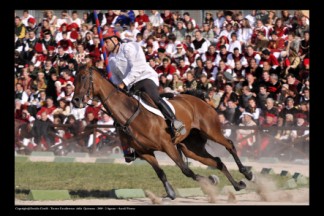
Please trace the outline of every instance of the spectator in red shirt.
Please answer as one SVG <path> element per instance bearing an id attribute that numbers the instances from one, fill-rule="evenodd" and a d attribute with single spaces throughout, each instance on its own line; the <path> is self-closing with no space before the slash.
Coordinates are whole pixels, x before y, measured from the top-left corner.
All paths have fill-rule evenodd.
<path id="1" fill-rule="evenodd" d="M 59 79 L 62 88 L 66 86 L 68 83 L 69 82 L 73 84 L 74 80 L 74 76 L 73 78 L 72 73 L 70 70 L 66 69 L 64 69 L 61 73 L 61 77 Z"/>
<path id="2" fill-rule="evenodd" d="M 184 79 L 186 77 L 186 73 L 191 70 L 190 69 L 189 65 L 186 64 L 184 59 L 180 59 L 180 62 L 178 67 L 177 68 L 180 74 L 179 74 L 181 79 Z"/>
<path id="3" fill-rule="evenodd" d="M 173 17 L 171 12 L 169 11 L 171 10 L 164 10 L 164 13 L 161 13 L 161 16 L 165 24 L 170 25 L 168 26 L 172 26 L 174 23 Z"/>
<path id="4" fill-rule="evenodd" d="M 167 49 L 167 46 L 169 42 L 168 40 L 168 36 L 166 34 L 162 33 L 160 38 L 156 38 L 156 36 L 154 40 L 158 41 L 158 45 L 160 49 L 161 48 Z"/>
<path id="5" fill-rule="evenodd" d="M 66 54 L 67 53 L 72 53 L 73 48 L 74 48 L 73 44 L 71 40 L 67 38 L 67 32 L 62 32 L 63 39 L 58 42 L 58 46 L 62 47 Z"/>
<path id="6" fill-rule="evenodd" d="M 117 13 L 116 15 L 113 10 L 108 10 L 106 14 L 105 12 L 106 22 L 106 24 L 110 25 L 109 26 L 113 24 L 116 17 L 117 17 Z"/>
<path id="7" fill-rule="evenodd" d="M 285 26 L 284 25 L 282 19 L 278 18 L 275 23 L 275 24 L 271 33 L 272 35 L 272 32 L 276 32 L 276 36 L 277 34 L 279 38 L 285 39 L 287 38 L 288 28 Z"/>
<path id="8" fill-rule="evenodd" d="M 257 39 L 257 36 L 261 31 L 265 37 L 267 34 L 267 29 L 263 24 L 262 20 L 257 20 L 256 22 L 256 26 L 253 30 L 252 36 L 251 39 L 251 43 L 254 45 L 256 43 Z"/>
<path id="9" fill-rule="evenodd" d="M 146 48 L 147 50 L 145 53 L 146 60 L 148 63 L 149 59 L 154 58 L 157 56 L 157 52 L 153 50 L 153 45 L 151 44 L 147 44 Z"/>
<path id="10" fill-rule="evenodd" d="M 279 63 L 276 57 L 272 54 L 270 52 L 268 49 L 264 49 L 263 51 L 262 49 L 262 57 L 260 61 L 260 66 L 263 66 L 263 64 L 266 60 L 269 63 L 272 68 L 276 69 L 279 65 Z"/>
<path id="11" fill-rule="evenodd" d="M 268 48 L 273 55 L 278 59 L 280 55 L 281 51 L 285 50 L 284 39 L 280 38 L 274 30 L 271 34 L 271 38 L 272 38 L 269 42 Z"/>
<path id="12" fill-rule="evenodd" d="M 172 80 L 173 76 L 172 78 L 173 73 L 177 72 L 176 71 L 176 68 L 172 65 L 171 65 L 169 60 L 168 58 L 164 58 L 162 62 L 163 62 L 163 65 L 157 68 L 157 70 L 158 74 L 162 74 L 166 76 L 168 80 Z"/>
<path id="13" fill-rule="evenodd" d="M 156 72 L 158 67 L 159 67 L 156 63 L 155 58 L 150 58 L 149 60 L 149 64 Z M 156 57 L 157 59 L 159 58 L 157 57 Z"/>
<path id="14" fill-rule="evenodd" d="M 52 97 L 47 97 L 46 100 L 46 104 L 42 107 L 41 108 L 37 113 L 36 115 L 37 119 L 40 119 L 41 118 L 41 114 L 44 112 L 46 112 L 47 116 L 50 120 L 53 120 L 53 117 L 52 112 L 57 108 L 55 107 L 53 102 L 54 102 Z"/>
<path id="15" fill-rule="evenodd" d="M 288 73 L 287 80 L 287 84 L 289 85 L 289 89 L 292 88 L 296 89 L 298 93 L 299 91 L 300 93 L 300 91 L 302 87 L 302 83 L 298 80 L 295 78 L 294 74 L 290 73 L 289 75 Z"/>
<path id="16" fill-rule="evenodd" d="M 135 21 L 135 26 L 137 30 L 141 31 L 141 30 L 147 25 L 145 24 L 149 22 L 149 18 L 144 12 L 144 10 L 139 10 L 138 12 L 140 13 L 136 16 Z"/>
<path id="17" fill-rule="evenodd" d="M 102 105 L 98 97 L 94 97 L 92 100 L 92 104 L 87 107 L 85 111 L 85 115 L 88 116 L 88 113 L 93 113 L 94 117 L 94 119 L 99 120 L 99 111 L 101 110 L 102 106 Z"/>

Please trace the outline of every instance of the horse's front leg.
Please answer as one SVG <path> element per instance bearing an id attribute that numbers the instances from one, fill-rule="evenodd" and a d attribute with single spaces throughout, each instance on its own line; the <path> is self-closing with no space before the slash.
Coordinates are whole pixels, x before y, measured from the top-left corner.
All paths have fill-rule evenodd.
<path id="1" fill-rule="evenodd" d="M 140 154 L 140 157 L 145 160 L 152 166 L 156 173 L 159 178 L 162 182 L 167 194 L 167 197 L 171 198 L 173 201 L 176 197 L 176 194 L 173 188 L 169 182 L 168 181 L 166 176 L 164 172 L 159 165 L 157 160 L 155 157 L 154 153 L 152 152 L 153 153 Z"/>

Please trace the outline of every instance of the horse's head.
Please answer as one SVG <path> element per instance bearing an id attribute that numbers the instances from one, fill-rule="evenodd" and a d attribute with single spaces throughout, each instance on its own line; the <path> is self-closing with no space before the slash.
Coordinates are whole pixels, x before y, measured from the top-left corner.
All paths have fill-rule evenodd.
<path id="1" fill-rule="evenodd" d="M 95 77 L 96 77 L 94 73 L 95 69 L 94 68 L 82 67 L 79 71 L 74 81 L 75 88 L 73 97 L 72 102 L 75 107 L 82 108 L 86 105 L 88 100 L 93 98 L 94 95 L 95 97 Z"/>

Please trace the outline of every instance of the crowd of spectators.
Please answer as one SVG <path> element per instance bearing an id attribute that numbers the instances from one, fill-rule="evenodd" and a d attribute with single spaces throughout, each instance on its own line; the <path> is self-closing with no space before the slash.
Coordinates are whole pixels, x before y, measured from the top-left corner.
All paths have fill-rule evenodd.
<path id="1" fill-rule="evenodd" d="M 178 12 L 151 10 L 149 15 L 144 11 L 122 10 L 118 13 L 112 10 L 98 12 L 100 27 L 104 37 L 116 34 L 125 42 L 135 42 L 141 45 L 146 56 L 147 62 L 160 76 L 160 93 L 169 93 L 178 94 L 190 91 L 200 91 L 203 95 L 203 99 L 219 113 L 222 124 L 251 126 L 258 125 L 265 127 L 288 126 L 309 126 L 309 108 L 310 92 L 309 73 L 310 67 L 309 42 L 310 38 L 309 27 L 309 17 L 298 9 L 292 15 L 286 10 L 280 11 L 279 17 L 275 11 L 267 10 L 253 10 L 245 16 L 240 12 L 219 11 L 215 14 L 207 11 L 204 15 L 203 23 L 198 23 L 190 15 L 190 11 L 180 14 Z M 73 82 L 80 66 L 84 65 L 93 66 L 106 73 L 97 26 L 92 12 L 80 14 L 76 10 L 70 14 L 64 9 L 59 16 L 51 10 L 45 10 L 42 19 L 38 20 L 25 10 L 22 17 L 15 16 L 15 118 L 33 125 L 37 138 L 33 140 L 34 145 L 39 145 L 39 135 L 46 132 L 36 129 L 50 122 L 68 123 L 72 119 L 76 121 L 83 121 L 84 125 L 100 122 L 112 122 L 101 112 L 103 108 L 99 101 L 93 100 L 91 105 L 81 109 L 74 108 L 70 102 L 73 96 L 74 87 Z M 282 130 L 273 135 L 278 139 L 290 141 L 308 134 L 308 130 Z M 248 136 L 246 140 L 238 145 L 252 145 L 255 141 L 249 130 L 237 130 L 237 139 Z M 51 145 L 55 144 L 55 140 L 46 140 Z M 224 130 L 225 135 L 230 132 Z"/>

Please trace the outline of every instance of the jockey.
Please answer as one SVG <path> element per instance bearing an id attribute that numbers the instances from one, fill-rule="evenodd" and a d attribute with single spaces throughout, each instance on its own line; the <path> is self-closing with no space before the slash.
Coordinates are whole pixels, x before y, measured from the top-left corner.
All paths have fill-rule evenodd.
<path id="1" fill-rule="evenodd" d="M 111 36 L 104 38 L 106 48 L 109 53 L 109 63 L 112 74 L 112 82 L 122 89 L 124 89 L 126 86 L 128 90 L 135 91 L 139 90 L 147 93 L 161 111 L 167 120 L 169 120 L 176 133 L 183 135 L 186 133 L 186 130 L 183 123 L 176 119 L 175 115 L 165 101 L 161 98 L 159 94 L 158 89 L 159 82 L 157 73 L 146 62 L 145 54 L 140 46 L 135 42 L 122 43 L 121 39 L 117 36 Z M 124 152 L 126 160 L 128 155 Z M 136 155 L 134 153 L 130 155 Z M 135 158 L 133 156 L 133 161 Z"/>

